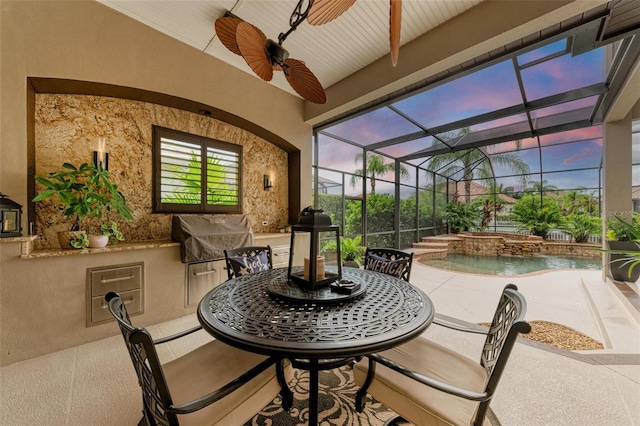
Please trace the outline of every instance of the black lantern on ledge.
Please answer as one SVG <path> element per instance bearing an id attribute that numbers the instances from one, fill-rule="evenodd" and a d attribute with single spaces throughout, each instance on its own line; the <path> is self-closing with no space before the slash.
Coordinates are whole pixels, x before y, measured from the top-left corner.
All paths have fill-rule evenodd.
<path id="1" fill-rule="evenodd" d="M 22 206 L 8 198 L 5 194 L 0 193 L 0 238 L 18 237 L 22 236 L 21 229 L 21 220 Z"/>
<path id="2" fill-rule="evenodd" d="M 342 269 L 340 253 L 339 229 L 338 225 L 332 225 L 330 217 L 321 210 L 314 210 L 309 206 L 301 212 L 298 224 L 292 226 L 288 275 L 289 280 L 304 288 L 312 290 L 328 285 L 342 278 Z M 337 268 L 327 268 L 325 257 L 320 255 L 320 242 L 332 242 L 335 241 L 337 255 L 336 260 Z M 304 262 L 304 269 L 294 268 L 294 263 L 302 257 Z"/>

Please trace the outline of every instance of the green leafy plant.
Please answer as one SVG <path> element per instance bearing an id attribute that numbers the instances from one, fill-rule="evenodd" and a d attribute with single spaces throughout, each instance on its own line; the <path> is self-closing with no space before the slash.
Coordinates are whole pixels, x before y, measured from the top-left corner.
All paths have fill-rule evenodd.
<path id="1" fill-rule="evenodd" d="M 634 212 L 630 221 L 625 221 L 619 215 L 614 215 L 614 219 L 607 219 L 607 225 L 606 238 L 610 241 L 640 241 L 640 214 L 635 212 Z"/>
<path id="2" fill-rule="evenodd" d="M 357 236 L 353 238 L 340 237 L 340 243 L 341 257 L 343 261 L 351 261 L 360 262 L 363 256 L 365 248 L 361 244 L 361 236 Z"/>
<path id="3" fill-rule="evenodd" d="M 88 247 L 89 245 L 89 241 L 88 237 L 86 233 L 82 232 L 74 235 L 70 238 L 69 243 L 72 247 L 79 249 L 83 249 Z"/>
<path id="4" fill-rule="evenodd" d="M 564 221 L 560 228 L 567 233 L 572 236 L 576 243 L 582 243 L 587 242 L 590 235 L 596 234 L 601 230 L 602 222 L 599 217 L 590 216 L 584 213 L 577 213 L 566 216 Z"/>
<path id="5" fill-rule="evenodd" d="M 125 239 L 124 235 L 118 228 L 116 222 L 112 222 L 108 224 L 101 224 L 101 232 L 103 236 L 108 236 L 110 245 L 114 244 L 118 241 L 124 241 Z"/>
<path id="6" fill-rule="evenodd" d="M 37 202 L 56 196 L 62 205 L 62 215 L 74 217 L 71 231 L 79 230 L 81 220 L 86 216 L 102 217 L 104 212 L 116 212 L 124 219 L 133 220 L 133 215 L 117 186 L 112 180 L 109 171 L 101 167 L 84 163 L 78 168 L 68 162 L 62 165 L 63 170 L 50 173 L 47 178 L 43 177 L 35 177 L 36 181 L 45 187 L 32 201 Z"/>
<path id="7" fill-rule="evenodd" d="M 617 215 L 612 219 L 607 219 L 607 230 L 606 235 L 608 242 L 609 249 L 602 249 L 601 251 L 610 255 L 609 266 L 614 279 L 620 279 L 624 276 L 633 281 L 638 278 L 637 270 L 634 277 L 634 270 L 640 263 L 640 215 L 634 212 L 632 216 L 631 221 L 627 222 Z"/>
<path id="8" fill-rule="evenodd" d="M 453 201 L 446 204 L 445 209 L 444 217 L 447 221 L 451 232 L 458 233 L 470 230 L 475 227 L 477 221 L 481 220 L 483 213 L 482 207 L 477 203 L 479 202 L 464 203 L 458 201 L 457 197 L 454 197 Z"/>
<path id="9" fill-rule="evenodd" d="M 350 261 L 361 262 L 364 253 L 365 247 L 361 245 L 361 236 L 357 236 L 353 238 L 340 237 L 340 246 L 341 258 L 343 262 Z M 335 241 L 328 241 L 323 246 L 323 252 L 336 252 L 337 249 Z"/>
<path id="10" fill-rule="evenodd" d="M 187 204 L 199 204 L 202 195 L 201 182 L 193 177 L 202 175 L 202 163 L 198 155 L 192 153 L 189 163 L 185 166 L 173 165 L 167 173 L 174 179 L 178 180 L 181 184 L 180 189 L 176 189 L 171 193 L 164 195 L 162 201 L 164 203 Z M 212 156 L 206 158 L 207 175 L 209 176 L 206 189 L 206 202 L 210 205 L 235 205 L 238 194 L 237 185 L 230 185 L 226 182 L 235 180 L 234 174 L 230 172 L 220 159 Z"/>
<path id="11" fill-rule="evenodd" d="M 518 230 L 526 230 L 535 235 L 546 239 L 549 231 L 554 228 L 559 228 L 564 225 L 564 219 L 559 205 L 556 200 L 549 196 L 543 196 L 542 198 L 538 195 L 525 195 L 515 203 L 510 213 L 511 219 L 518 223 Z"/>

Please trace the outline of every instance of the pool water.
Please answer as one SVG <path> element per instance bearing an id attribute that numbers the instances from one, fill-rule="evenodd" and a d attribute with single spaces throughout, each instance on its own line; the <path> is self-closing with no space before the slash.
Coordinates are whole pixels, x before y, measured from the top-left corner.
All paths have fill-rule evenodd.
<path id="1" fill-rule="evenodd" d="M 528 257 L 471 256 L 459 254 L 448 254 L 445 260 L 421 260 L 423 264 L 441 269 L 451 270 L 451 271 L 493 275 L 513 275 L 524 274 L 543 270 L 564 269 L 583 269 L 598 270 L 602 267 L 600 258 L 569 256 L 549 256 L 545 255 Z"/>

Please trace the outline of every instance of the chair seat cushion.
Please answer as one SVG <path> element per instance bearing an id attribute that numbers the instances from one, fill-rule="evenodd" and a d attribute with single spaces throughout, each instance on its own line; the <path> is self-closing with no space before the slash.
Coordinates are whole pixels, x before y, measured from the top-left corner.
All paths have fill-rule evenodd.
<path id="1" fill-rule="evenodd" d="M 416 425 L 469 425 L 474 417 L 479 403 L 444 393 L 402 375 L 377 363 L 374 380 L 367 391 L 371 396 Z M 383 356 L 414 371 L 442 382 L 470 390 L 482 392 L 487 380 L 486 370 L 478 363 L 458 353 L 420 336 L 400 346 L 380 353 Z M 359 387 L 363 385 L 368 369 L 368 359 L 364 358 L 354 368 L 354 378 Z"/>
<path id="2" fill-rule="evenodd" d="M 216 340 L 206 344 L 183 356 L 163 365 L 163 369 L 174 404 L 181 404 L 205 395 L 235 379 L 265 359 L 265 356 L 256 354 L 238 349 Z M 234 392 L 203 409 L 187 415 L 178 415 L 180 425 L 236 425 L 243 424 L 270 402 L 281 391 L 277 380 L 274 365 L 263 372 Z M 288 361 L 284 377 L 289 380 L 292 374 Z"/>
<path id="3" fill-rule="evenodd" d="M 228 258 L 230 264 L 236 276 L 240 276 L 261 271 L 265 271 L 269 269 L 268 256 L 266 252 L 263 252 L 256 255 L 241 256 Z"/>

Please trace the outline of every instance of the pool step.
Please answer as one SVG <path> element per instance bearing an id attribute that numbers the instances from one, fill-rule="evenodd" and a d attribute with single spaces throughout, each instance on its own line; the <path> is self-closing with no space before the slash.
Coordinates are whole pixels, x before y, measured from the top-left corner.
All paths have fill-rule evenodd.
<path id="1" fill-rule="evenodd" d="M 421 242 L 425 242 L 444 243 L 462 241 L 460 237 L 444 235 L 445 236 L 439 236 L 423 237 L 421 238 Z"/>
<path id="2" fill-rule="evenodd" d="M 419 248 L 415 246 L 421 243 L 414 243 L 413 248 L 405 250 L 405 251 L 414 253 L 414 260 L 416 261 L 428 259 L 429 260 L 440 260 L 445 259 L 448 253 L 448 248 Z"/>
<path id="3" fill-rule="evenodd" d="M 421 241 L 423 242 L 413 243 L 413 247 L 415 248 L 430 249 L 448 249 L 449 245 L 448 242 L 441 242 L 423 241 L 425 240 Z"/>

